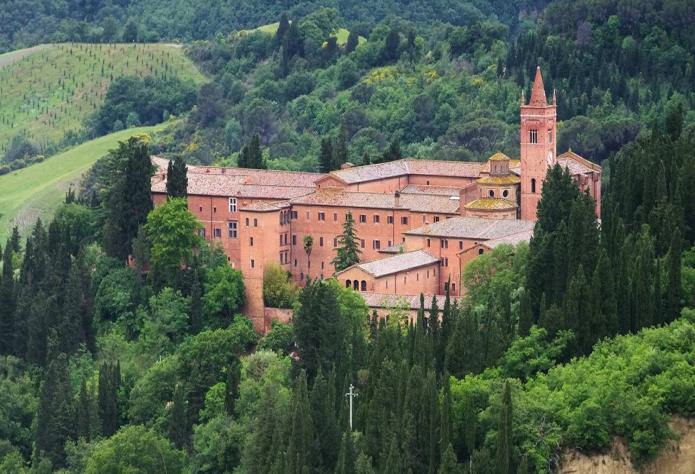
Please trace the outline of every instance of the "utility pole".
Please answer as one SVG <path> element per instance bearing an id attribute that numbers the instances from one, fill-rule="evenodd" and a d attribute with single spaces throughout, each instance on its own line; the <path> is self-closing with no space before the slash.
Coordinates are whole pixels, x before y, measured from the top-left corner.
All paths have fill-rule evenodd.
<path id="1" fill-rule="evenodd" d="M 353 425 L 353 401 L 355 397 L 358 397 L 358 395 L 354 389 L 354 385 L 350 384 L 348 393 L 344 395 L 349 398 L 349 421 L 350 431 L 352 431 Z"/>

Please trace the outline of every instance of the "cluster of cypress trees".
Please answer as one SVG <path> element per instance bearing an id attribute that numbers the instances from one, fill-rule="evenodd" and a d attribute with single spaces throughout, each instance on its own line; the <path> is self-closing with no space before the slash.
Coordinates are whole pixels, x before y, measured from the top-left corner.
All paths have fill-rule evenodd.
<path id="1" fill-rule="evenodd" d="M 340 129 L 335 146 L 331 137 L 322 139 L 319 157 L 319 170 L 323 173 L 327 173 L 331 171 L 340 169 L 342 165 L 348 162 L 347 131 L 343 123 Z"/>
<path id="2" fill-rule="evenodd" d="M 267 169 L 267 163 L 263 157 L 260 145 L 260 138 L 258 134 L 254 134 L 250 142 L 242 148 L 239 156 L 237 165 L 241 168 L 260 169 Z"/>
<path id="3" fill-rule="evenodd" d="M 175 159 L 168 162 L 167 173 L 167 180 L 166 185 L 167 195 L 171 198 L 186 198 L 187 196 L 188 181 L 187 176 L 187 167 L 183 159 L 179 155 Z"/>

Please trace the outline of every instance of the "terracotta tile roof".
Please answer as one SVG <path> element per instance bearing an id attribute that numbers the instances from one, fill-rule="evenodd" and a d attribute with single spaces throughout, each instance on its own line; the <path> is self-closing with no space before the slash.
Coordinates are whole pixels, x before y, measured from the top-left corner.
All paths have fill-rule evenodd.
<path id="1" fill-rule="evenodd" d="M 289 201 L 256 201 L 241 207 L 240 210 L 245 211 L 249 211 L 266 212 L 282 210 L 290 207 Z"/>
<path id="2" fill-rule="evenodd" d="M 377 260 L 369 262 L 357 264 L 336 274 L 337 275 L 356 267 L 368 273 L 377 278 L 401 272 L 420 267 L 434 264 L 439 262 L 439 258 L 433 256 L 422 250 L 417 250 L 411 252 L 403 253 Z"/>
<path id="3" fill-rule="evenodd" d="M 511 159 L 510 157 L 501 152 L 498 152 L 494 154 L 487 160 L 490 161 L 510 161 Z"/>
<path id="4" fill-rule="evenodd" d="M 483 163 L 473 162 L 449 161 L 406 159 L 402 159 L 391 162 L 359 166 L 334 171 L 329 174 L 348 184 L 351 184 L 375 180 L 410 175 L 430 175 L 477 178 L 480 174 Z"/>
<path id="5" fill-rule="evenodd" d="M 506 236 L 491 240 L 485 241 L 484 245 L 490 248 L 494 248 L 500 245 L 505 244 L 515 245 L 521 242 L 530 242 L 533 235 L 533 229 L 528 229 Z"/>
<path id="6" fill-rule="evenodd" d="M 601 172 L 601 166 L 591 162 L 570 150 L 558 156 L 558 163 L 562 166 L 569 169 L 570 175 L 587 174 L 593 172 Z"/>
<path id="7" fill-rule="evenodd" d="M 513 174 L 505 176 L 486 176 L 479 178 L 476 182 L 480 184 L 493 185 L 511 185 L 520 183 L 520 178 Z"/>
<path id="8" fill-rule="evenodd" d="M 313 187 L 316 187 L 316 181 L 326 176 L 325 174 L 304 172 L 273 170 L 264 170 L 241 168 L 211 167 L 188 166 L 188 174 L 211 176 L 236 176 L 245 178 L 244 184 L 252 184 L 270 186 Z"/>
<path id="9" fill-rule="evenodd" d="M 488 240 L 497 239 L 519 233 L 525 231 L 532 231 L 534 226 L 534 222 L 529 220 L 503 219 L 491 219 L 475 217 L 454 217 L 405 232 L 405 234 L 441 237 L 460 238 L 479 240 Z"/>
<path id="10" fill-rule="evenodd" d="M 435 186 L 429 185 L 409 184 L 401 190 L 401 194 L 419 194 L 432 195 L 455 196 L 459 196 L 460 188 L 450 187 Z"/>
<path id="11" fill-rule="evenodd" d="M 516 203 L 504 198 L 479 198 L 464 205 L 465 209 L 476 210 L 503 210 L 516 209 L 517 207 Z"/>
<path id="12" fill-rule="evenodd" d="M 417 212 L 431 212 L 457 214 L 459 206 L 459 201 L 448 196 L 405 194 L 401 194 L 398 207 L 394 193 L 382 193 L 352 192 L 339 189 L 326 189 L 318 189 L 317 191 L 291 200 L 293 204 L 301 204 L 322 206 L 364 208 L 393 209 L 402 209 Z"/>
<path id="13" fill-rule="evenodd" d="M 372 308 L 384 308 L 405 306 L 407 309 L 416 310 L 420 308 L 420 299 L 419 295 L 406 295 L 386 294 L 370 292 L 359 292 L 367 305 Z M 440 310 L 444 307 L 445 299 L 445 295 L 434 295 L 437 302 L 437 306 Z M 425 295 L 424 300 L 424 309 L 430 310 L 433 295 Z M 449 300 L 453 303 L 457 298 L 452 296 Z"/>

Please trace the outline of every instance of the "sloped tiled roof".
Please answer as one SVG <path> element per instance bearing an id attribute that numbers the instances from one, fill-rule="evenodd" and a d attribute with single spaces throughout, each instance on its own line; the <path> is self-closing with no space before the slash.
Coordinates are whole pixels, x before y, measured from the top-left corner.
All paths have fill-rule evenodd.
<path id="1" fill-rule="evenodd" d="M 586 174 L 592 172 L 601 172 L 601 166 L 593 163 L 570 150 L 557 157 L 558 163 L 563 167 L 568 168 L 571 175 Z"/>
<path id="2" fill-rule="evenodd" d="M 367 305 L 372 308 L 384 308 L 405 306 L 407 309 L 416 310 L 420 308 L 420 299 L 419 295 L 404 295 L 388 294 L 369 292 L 359 292 Z M 444 307 L 445 299 L 445 295 L 435 295 L 437 306 L 440 310 Z M 424 306 L 425 310 L 429 310 L 431 306 L 433 295 L 424 295 Z M 450 301 L 453 303 L 457 298 L 451 296 Z"/>
<path id="3" fill-rule="evenodd" d="M 417 250 L 411 252 L 403 253 L 377 260 L 369 262 L 357 264 L 350 268 L 358 268 L 368 273 L 377 278 L 436 263 L 440 260 L 422 250 Z M 340 274 L 348 270 L 347 269 L 337 273 Z"/>
<path id="4" fill-rule="evenodd" d="M 458 199 L 453 199 L 449 196 L 423 195 L 411 194 L 401 194 L 397 207 L 395 193 L 350 192 L 339 189 L 319 189 L 315 192 L 291 200 L 293 204 L 299 204 L 338 207 L 370 208 L 385 209 L 402 209 L 417 212 L 431 212 L 456 214 L 460 205 Z"/>
<path id="5" fill-rule="evenodd" d="M 501 152 L 498 152 L 494 154 L 487 160 L 492 161 L 510 161 L 511 159 L 510 157 Z"/>
<path id="6" fill-rule="evenodd" d="M 520 178 L 514 174 L 510 174 L 506 176 L 485 176 L 478 179 L 477 183 L 481 184 L 492 185 L 511 185 L 520 183 Z"/>
<path id="7" fill-rule="evenodd" d="M 420 194 L 431 195 L 454 196 L 459 196 L 460 188 L 450 187 L 435 186 L 429 185 L 409 184 L 401 190 L 401 194 Z"/>
<path id="8" fill-rule="evenodd" d="M 477 178 L 480 174 L 483 163 L 473 162 L 405 159 L 390 162 L 359 166 L 334 171 L 329 174 L 348 184 L 351 184 L 408 175 L 419 175 L 461 177 Z"/>
<path id="9" fill-rule="evenodd" d="M 455 217 L 449 219 L 430 224 L 405 232 L 405 234 L 441 237 L 474 239 L 477 240 L 488 240 L 501 238 L 525 231 L 532 231 L 534 226 L 534 222 L 529 220 L 505 219 L 490 219 L 475 217 Z"/>
<path id="10" fill-rule="evenodd" d="M 490 248 L 494 248 L 500 245 L 505 244 L 515 245 L 521 242 L 530 242 L 533 235 L 533 229 L 527 229 L 519 232 L 495 239 L 485 241 L 484 245 Z"/>
<path id="11" fill-rule="evenodd" d="M 517 207 L 516 203 L 504 198 L 491 198 L 487 197 L 485 198 L 480 198 L 465 204 L 464 208 L 471 210 L 503 210 L 514 209 Z"/>
<path id="12" fill-rule="evenodd" d="M 254 211 L 265 212 L 276 211 L 290 207 L 289 201 L 256 201 L 244 206 L 240 208 L 243 211 Z"/>

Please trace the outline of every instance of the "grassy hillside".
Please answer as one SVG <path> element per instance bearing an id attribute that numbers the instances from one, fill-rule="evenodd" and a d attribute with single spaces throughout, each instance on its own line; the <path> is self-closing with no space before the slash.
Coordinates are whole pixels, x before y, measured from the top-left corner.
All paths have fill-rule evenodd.
<path id="1" fill-rule="evenodd" d="M 87 116 L 96 110 L 102 102 L 110 84 L 115 78 L 125 75 L 176 75 L 181 78 L 201 82 L 204 78 L 191 61 L 186 58 L 181 48 L 174 45 L 158 44 L 56 44 L 42 46 L 0 55 L 0 158 L 3 155 L 12 137 L 21 131 L 26 131 L 31 142 L 42 148 L 61 141 L 67 132 L 79 130 Z"/>
<path id="2" fill-rule="evenodd" d="M 279 26 L 279 22 L 269 23 L 271 24 L 262 25 L 254 29 L 241 30 L 239 33 L 242 34 L 247 34 L 255 32 L 261 32 L 275 35 L 276 32 Z M 339 28 L 334 34 L 337 40 L 337 44 L 340 46 L 344 46 L 347 42 L 350 31 L 344 28 Z M 358 41 L 361 46 L 365 41 L 366 43 L 366 38 L 360 36 Z"/>
<path id="3" fill-rule="evenodd" d="M 117 146 L 118 142 L 137 134 L 157 132 L 168 124 L 161 124 L 153 127 L 144 127 L 124 130 L 90 141 L 52 157 L 40 163 L 0 177 L 0 229 L 0 241 L 4 242 L 14 225 L 18 225 L 21 231 L 25 231 L 40 216 L 44 221 L 51 215 L 64 198 L 64 194 L 70 185 L 77 185 L 83 173 L 98 159 Z"/>

